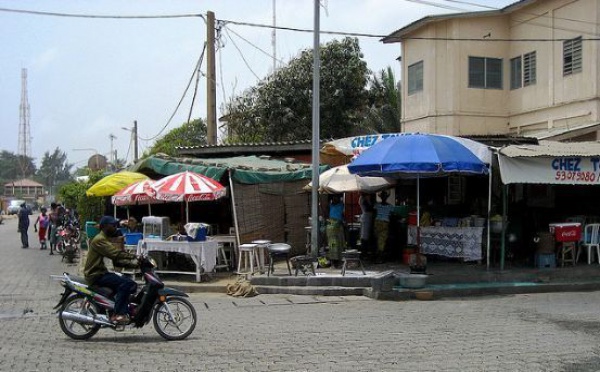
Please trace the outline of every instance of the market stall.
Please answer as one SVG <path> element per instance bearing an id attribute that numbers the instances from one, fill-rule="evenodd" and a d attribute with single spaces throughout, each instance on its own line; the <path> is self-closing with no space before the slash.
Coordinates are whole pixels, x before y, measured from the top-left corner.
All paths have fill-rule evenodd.
<path id="1" fill-rule="evenodd" d="M 498 152 L 498 160 L 503 188 L 504 201 L 503 220 L 507 221 L 507 203 L 508 185 L 528 185 L 532 188 L 542 186 L 527 203 L 544 201 L 546 208 L 553 211 L 552 220 L 543 227 L 545 231 L 560 232 L 568 231 L 567 236 L 559 235 L 554 236 L 559 250 L 557 253 L 563 264 L 566 260 L 575 263 L 574 253 L 577 247 L 569 252 L 570 247 L 576 246 L 580 240 L 581 229 L 585 229 L 585 225 L 597 221 L 600 207 L 596 199 L 595 187 L 600 183 L 600 144 L 596 142 L 578 142 L 566 143 L 551 141 L 540 141 L 539 145 L 513 145 L 502 148 Z M 570 190 L 568 202 L 559 205 L 555 205 L 562 200 L 554 195 L 561 188 Z M 503 237 L 501 267 L 504 267 L 505 240 Z M 573 229 L 566 230 L 555 226 L 577 226 Z M 583 198 L 576 202 L 575 195 L 582 195 Z M 503 236 L 506 235 L 506 224 L 503 224 Z M 552 185 L 543 189 L 543 185 Z M 540 261 L 536 253 L 536 262 Z"/>
<path id="2" fill-rule="evenodd" d="M 371 146 L 359 155 L 349 166 L 350 172 L 366 176 L 383 176 L 397 178 L 415 178 L 417 185 L 416 211 L 415 222 L 416 226 L 409 228 L 408 242 L 416 245 L 422 253 L 433 253 L 453 257 L 459 256 L 467 260 L 481 259 L 481 238 L 484 227 L 474 227 L 468 230 L 459 230 L 470 226 L 454 228 L 451 232 L 447 227 L 439 226 L 421 227 L 420 194 L 420 178 L 437 177 L 451 175 L 484 175 L 489 173 L 490 151 L 486 146 L 477 142 L 455 137 L 427 134 L 413 134 L 407 133 L 389 137 Z"/>

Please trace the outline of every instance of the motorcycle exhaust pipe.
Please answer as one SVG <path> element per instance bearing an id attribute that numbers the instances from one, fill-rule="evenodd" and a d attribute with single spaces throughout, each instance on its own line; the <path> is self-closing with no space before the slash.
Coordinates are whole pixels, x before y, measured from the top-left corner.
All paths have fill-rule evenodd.
<path id="1" fill-rule="evenodd" d="M 112 323 L 105 319 L 95 317 L 77 313 L 64 311 L 60 314 L 63 319 L 73 321 L 78 323 L 90 325 L 97 324 L 106 326 L 115 327 L 115 324 Z"/>

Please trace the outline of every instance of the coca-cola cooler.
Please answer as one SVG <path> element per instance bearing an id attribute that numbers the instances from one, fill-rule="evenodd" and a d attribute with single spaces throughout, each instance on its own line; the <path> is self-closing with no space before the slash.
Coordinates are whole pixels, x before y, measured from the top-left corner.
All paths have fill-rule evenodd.
<path id="1" fill-rule="evenodd" d="M 558 242 L 576 242 L 580 241 L 582 232 L 582 227 L 581 223 L 573 222 L 565 222 L 563 223 L 551 223 L 549 226 L 550 232 L 554 234 L 555 240 Z"/>

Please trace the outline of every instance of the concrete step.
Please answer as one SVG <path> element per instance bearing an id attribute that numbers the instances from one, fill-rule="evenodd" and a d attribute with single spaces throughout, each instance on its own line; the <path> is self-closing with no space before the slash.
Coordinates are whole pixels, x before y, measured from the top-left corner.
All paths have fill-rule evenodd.
<path id="1" fill-rule="evenodd" d="M 281 294 L 304 295 L 335 296 L 364 296 L 364 291 L 368 288 L 362 287 L 332 286 L 280 286 L 258 285 L 254 285 L 259 294 Z"/>

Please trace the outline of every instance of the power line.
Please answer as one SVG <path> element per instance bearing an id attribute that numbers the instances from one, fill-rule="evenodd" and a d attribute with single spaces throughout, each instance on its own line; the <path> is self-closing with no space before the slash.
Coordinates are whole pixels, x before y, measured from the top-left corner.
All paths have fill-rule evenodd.
<path id="1" fill-rule="evenodd" d="M 204 46 L 201 55 L 200 60 L 198 61 L 196 73 L 196 80 L 193 94 L 187 121 L 189 123 L 191 119 L 192 112 L 196 98 L 198 89 L 201 72 L 201 66 L 204 56 L 204 54 L 206 50 L 207 43 L 205 41 Z"/>
<path id="2" fill-rule="evenodd" d="M 18 9 L 0 8 L 0 12 L 5 12 L 25 14 L 33 15 L 61 17 L 80 18 L 105 19 L 161 19 L 184 18 L 200 18 L 205 19 L 204 14 L 190 14 L 168 15 L 133 15 L 129 16 L 117 15 L 92 15 L 68 13 L 53 12 L 35 11 Z"/>
<path id="3" fill-rule="evenodd" d="M 225 28 L 226 33 L 229 38 L 236 49 L 240 55 L 243 61 L 246 66 L 250 71 L 256 78 L 258 80 L 260 80 L 260 77 L 254 72 L 245 58 L 243 54 L 229 33 L 229 32 L 228 28 Z"/>
<path id="4" fill-rule="evenodd" d="M 428 1 L 420 0 L 404 0 L 406 1 L 424 5 L 428 5 L 434 7 L 449 10 L 458 11 L 462 12 L 467 10 L 466 9 L 449 6 L 436 3 Z"/>
<path id="5" fill-rule="evenodd" d="M 151 141 L 159 137 L 169 125 L 179 109 L 191 85 L 195 75 L 197 71 L 197 66 L 202 63 L 204 53 L 204 49 L 194 68 L 193 72 L 181 97 L 176 107 L 167 122 L 162 128 L 155 136 L 148 138 L 144 138 L 140 136 L 138 137 L 145 141 Z"/>
<path id="6" fill-rule="evenodd" d="M 217 20 L 223 22 L 242 26 L 246 26 L 272 29 L 289 31 L 310 33 L 314 33 L 314 29 L 306 29 L 287 27 L 264 24 L 253 23 L 237 21 L 221 19 Z M 387 35 L 376 34 L 360 33 L 353 32 L 331 31 L 321 30 L 319 34 L 324 34 L 346 36 L 364 37 L 373 38 L 382 38 Z"/>
<path id="7" fill-rule="evenodd" d="M 274 59 L 281 64 L 284 64 L 284 61 L 276 58 L 276 57 L 271 54 L 270 54 L 251 42 L 233 30 L 229 28 L 225 27 L 227 31 L 232 33 L 253 47 L 267 56 L 272 59 Z"/>

